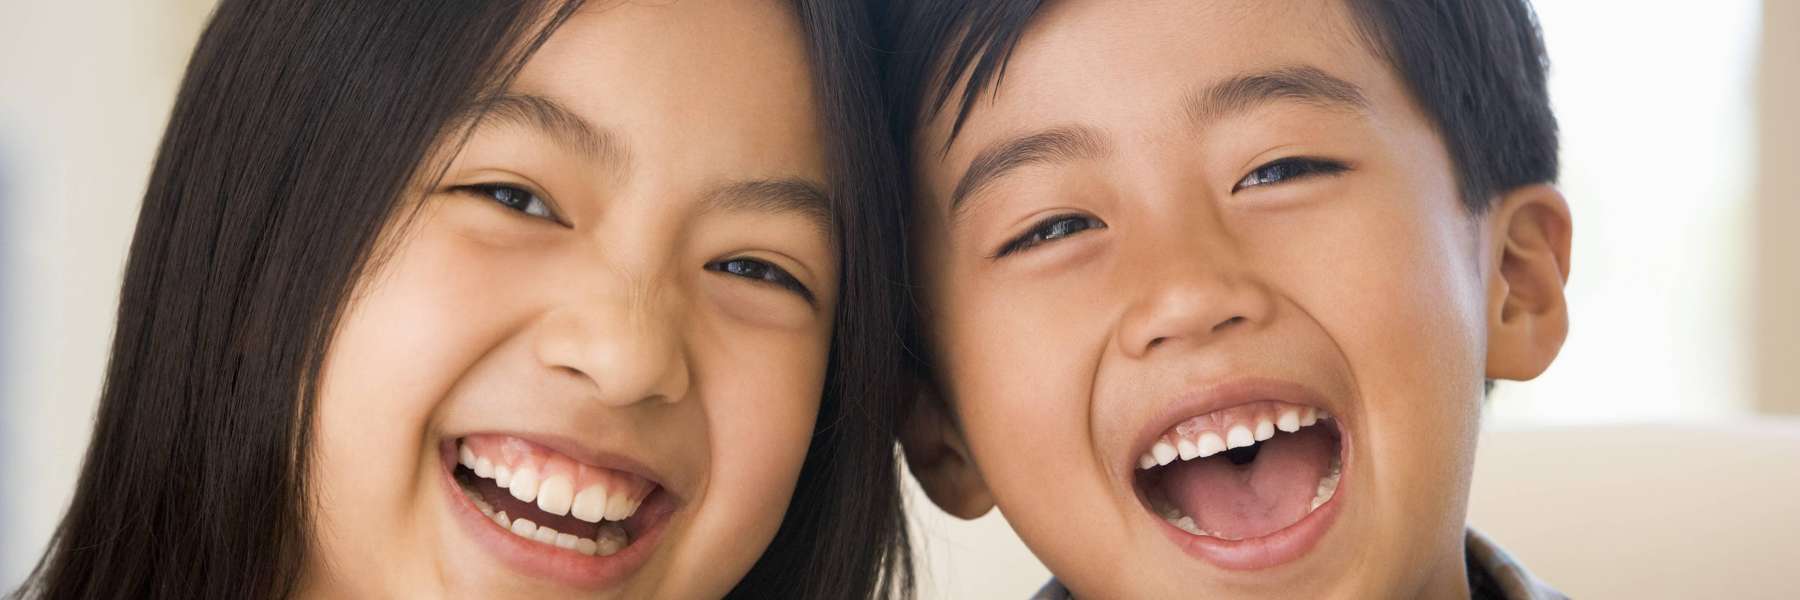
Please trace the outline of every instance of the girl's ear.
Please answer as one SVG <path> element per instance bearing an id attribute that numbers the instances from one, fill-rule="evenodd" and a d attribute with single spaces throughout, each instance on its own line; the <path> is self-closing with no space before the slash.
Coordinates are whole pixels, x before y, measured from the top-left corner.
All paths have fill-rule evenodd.
<path id="1" fill-rule="evenodd" d="M 1570 269 L 1571 216 L 1564 196 L 1552 185 L 1540 184 L 1520 187 L 1505 194 L 1489 216 L 1488 224 L 1495 267 L 1489 275 L 1487 320 L 1488 344 L 1486 375 L 1489 379 L 1530 380 L 1543 372 L 1560 351 L 1569 327 L 1564 288 Z"/>
<path id="2" fill-rule="evenodd" d="M 900 439 L 907 464 L 929 498 L 946 512 L 963 519 L 974 519 L 988 512 L 995 504 L 979 472 L 972 461 L 962 434 L 937 387 L 926 381 L 915 381 L 916 399 L 913 410 L 900 430 Z"/>

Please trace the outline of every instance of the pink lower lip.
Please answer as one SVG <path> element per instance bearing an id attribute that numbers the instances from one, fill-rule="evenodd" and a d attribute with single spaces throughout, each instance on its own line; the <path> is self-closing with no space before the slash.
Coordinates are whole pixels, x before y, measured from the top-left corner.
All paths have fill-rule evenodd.
<path id="1" fill-rule="evenodd" d="M 1265 536 L 1239 540 L 1230 540 L 1209 536 L 1198 536 L 1182 530 L 1146 509 L 1146 513 L 1185 553 L 1227 570 L 1250 571 L 1272 568 L 1296 561 L 1315 548 L 1334 524 L 1343 503 L 1353 487 L 1352 470 L 1352 447 L 1349 432 L 1339 421 L 1340 462 L 1342 467 L 1341 483 L 1331 499 L 1292 525 Z"/>
<path id="2" fill-rule="evenodd" d="M 559 583 L 573 588 L 594 591 L 620 584 L 646 562 L 659 539 L 667 518 L 653 523 L 629 545 L 611 556 L 588 556 L 522 538 L 502 529 L 491 519 L 482 513 L 462 491 L 452 474 L 455 464 L 454 440 L 446 443 L 442 451 L 443 487 L 458 521 L 476 543 L 493 554 L 504 564 L 521 573 Z"/>

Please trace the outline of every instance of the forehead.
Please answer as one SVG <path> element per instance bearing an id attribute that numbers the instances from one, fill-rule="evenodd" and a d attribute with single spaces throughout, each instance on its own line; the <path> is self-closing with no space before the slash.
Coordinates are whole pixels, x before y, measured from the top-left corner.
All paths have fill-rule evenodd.
<path id="1" fill-rule="evenodd" d="M 961 88 L 951 94 L 952 100 L 921 126 L 916 147 L 924 166 L 965 165 L 986 141 L 1052 125 L 1087 124 L 1129 136 L 1129 124 L 1164 129 L 1177 121 L 1183 106 L 1180 99 L 1233 76 L 1308 66 L 1355 85 L 1368 98 L 1371 110 L 1410 116 L 1414 111 L 1392 70 L 1372 52 L 1345 5 L 1335 0 L 1216 0 L 1204 2 L 1157 0 L 1110 2 L 1077 0 L 1050 3 L 1033 17 L 1008 62 L 1001 78 L 980 95 L 961 131 L 945 153 L 945 142 L 956 115 Z"/>
<path id="2" fill-rule="evenodd" d="M 561 25 L 527 63 L 512 86 L 515 91 L 550 97 L 587 121 L 621 138 L 640 167 L 646 161 L 688 158 L 742 176 L 804 175 L 823 179 L 820 131 L 804 36 L 792 8 L 773 0 L 691 0 L 651 3 L 614 1 L 590 2 Z"/>

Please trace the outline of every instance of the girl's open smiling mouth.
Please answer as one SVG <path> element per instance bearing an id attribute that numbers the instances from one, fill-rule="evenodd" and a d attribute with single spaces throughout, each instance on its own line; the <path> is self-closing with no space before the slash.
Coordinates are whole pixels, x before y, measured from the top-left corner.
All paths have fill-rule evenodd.
<path id="1" fill-rule="evenodd" d="M 478 434 L 445 441 L 442 450 L 446 486 L 457 519 L 471 536 L 517 570 L 582 589 L 597 589 L 622 580 L 646 561 L 670 515 L 679 507 L 677 498 L 640 470 L 589 465 L 530 440 L 508 435 Z"/>

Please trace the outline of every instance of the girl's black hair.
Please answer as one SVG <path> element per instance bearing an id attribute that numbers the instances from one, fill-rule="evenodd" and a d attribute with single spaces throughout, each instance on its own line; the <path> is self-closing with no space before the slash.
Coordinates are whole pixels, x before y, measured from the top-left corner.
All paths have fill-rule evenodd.
<path id="1" fill-rule="evenodd" d="M 836 162 L 832 194 L 844 267 L 825 398 L 797 489 L 771 548 L 735 589 L 733 598 L 911 598 L 914 586 L 906 520 L 899 490 L 900 474 L 894 436 L 901 418 L 910 412 L 911 394 L 905 394 L 901 337 L 911 313 L 899 286 L 904 268 L 902 189 L 898 154 L 886 134 L 886 115 L 874 40 L 874 17 L 863 2 L 844 0 L 802 1 L 801 19 L 808 38 L 827 141 L 825 151 Z"/>
<path id="2" fill-rule="evenodd" d="M 224 1 L 217 7 L 190 60 L 150 178 L 128 259 L 111 355 L 90 444 L 72 502 L 33 573 L 12 596 L 55 598 L 265 598 L 295 593 L 309 534 L 308 468 L 319 368 L 350 291 L 377 254 L 380 232 L 400 219 L 406 193 L 436 144 L 453 142 L 471 107 L 506 86 L 535 49 L 581 4 L 546 0 L 469 0 L 298 2 Z M 910 592 L 910 566 L 893 449 L 899 302 L 887 289 L 898 270 L 894 152 L 882 134 L 881 104 L 865 37 L 871 22 L 863 8 L 829 0 L 799 0 L 796 14 L 808 34 L 830 165 L 843 288 L 819 422 L 790 509 L 772 545 L 733 594 L 748 597 L 849 598 Z"/>

